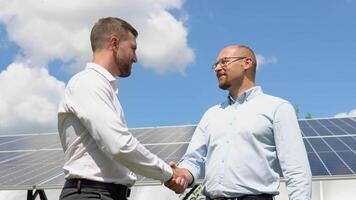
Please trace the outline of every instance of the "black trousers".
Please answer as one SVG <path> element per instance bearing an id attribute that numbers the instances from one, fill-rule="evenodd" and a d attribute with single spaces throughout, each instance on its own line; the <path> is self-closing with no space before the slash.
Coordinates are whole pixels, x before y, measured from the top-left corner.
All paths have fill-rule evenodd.
<path id="1" fill-rule="evenodd" d="M 82 179 L 71 179 L 66 181 L 63 188 L 59 199 L 62 200 L 91 200 L 95 199 L 106 200 L 127 200 L 130 194 L 130 189 L 123 185 L 118 184 L 106 183 Z"/>

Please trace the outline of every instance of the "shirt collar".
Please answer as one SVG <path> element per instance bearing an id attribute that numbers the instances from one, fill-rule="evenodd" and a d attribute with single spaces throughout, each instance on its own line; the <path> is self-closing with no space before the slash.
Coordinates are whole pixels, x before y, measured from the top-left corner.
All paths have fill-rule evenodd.
<path id="1" fill-rule="evenodd" d="M 228 97 L 228 101 L 230 105 L 237 103 L 241 104 L 247 101 L 249 101 L 255 97 L 263 93 L 262 88 L 259 86 L 255 86 L 245 91 L 241 94 L 240 95 L 237 99 L 233 99 L 233 96 L 232 98 L 230 94 Z"/>
<path id="2" fill-rule="evenodd" d="M 89 69 L 95 70 L 97 72 L 107 79 L 110 83 L 110 84 L 116 93 L 118 93 L 117 81 L 116 80 L 114 76 L 112 76 L 112 74 L 102 66 L 98 64 L 94 63 L 90 62 L 92 63 L 87 63 L 86 68 Z"/>

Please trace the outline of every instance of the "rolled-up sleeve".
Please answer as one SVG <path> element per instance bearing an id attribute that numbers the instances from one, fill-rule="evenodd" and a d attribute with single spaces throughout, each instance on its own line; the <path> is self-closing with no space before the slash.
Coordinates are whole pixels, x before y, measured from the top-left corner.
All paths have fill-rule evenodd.
<path id="1" fill-rule="evenodd" d="M 297 120 L 295 112 L 292 105 L 286 102 L 279 105 L 275 113 L 274 118 L 274 123 L 273 127 L 278 159 L 279 159 L 281 168 L 284 176 L 286 180 L 286 184 L 290 200 L 310 200 L 312 187 L 311 173 L 306 151 L 303 142 L 300 129 Z"/>

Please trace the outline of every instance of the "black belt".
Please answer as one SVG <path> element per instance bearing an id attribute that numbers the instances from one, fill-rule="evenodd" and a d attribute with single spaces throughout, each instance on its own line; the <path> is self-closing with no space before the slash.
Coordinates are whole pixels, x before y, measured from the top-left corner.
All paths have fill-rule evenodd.
<path id="1" fill-rule="evenodd" d="M 273 200 L 273 195 L 267 194 L 261 194 L 259 195 L 246 195 L 238 197 L 221 197 L 213 198 L 207 197 L 207 200 L 251 200 L 249 199 L 254 200 Z"/>
<path id="2" fill-rule="evenodd" d="M 64 185 L 64 188 L 78 188 L 78 190 L 81 190 L 81 188 L 91 188 L 104 189 L 116 191 L 118 193 L 126 196 L 127 197 L 131 196 L 130 195 L 131 190 L 127 186 L 119 184 L 111 183 L 100 182 L 91 180 L 83 179 L 67 179 Z"/>

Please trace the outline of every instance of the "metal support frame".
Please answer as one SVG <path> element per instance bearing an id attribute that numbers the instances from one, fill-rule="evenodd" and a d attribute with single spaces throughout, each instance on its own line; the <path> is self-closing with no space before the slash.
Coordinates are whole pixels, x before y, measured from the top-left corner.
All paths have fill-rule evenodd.
<path id="1" fill-rule="evenodd" d="M 32 191 L 34 190 L 28 190 L 27 195 L 27 200 L 35 200 L 38 194 L 40 198 L 40 200 L 48 200 L 45 193 L 43 189 L 39 189 L 41 190 L 35 190 L 35 192 Z"/>
<path id="2" fill-rule="evenodd" d="M 196 184 L 182 199 L 183 200 L 204 200 L 207 198 L 202 194 L 203 186 L 200 182 L 200 184 Z"/>

